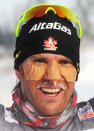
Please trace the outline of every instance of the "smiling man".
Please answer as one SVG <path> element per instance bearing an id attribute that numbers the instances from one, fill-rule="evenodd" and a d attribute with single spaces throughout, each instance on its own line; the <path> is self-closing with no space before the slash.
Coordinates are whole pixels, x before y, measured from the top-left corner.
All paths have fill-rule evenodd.
<path id="1" fill-rule="evenodd" d="M 79 65 L 80 61 L 79 58 L 79 54 L 80 40 L 82 33 L 81 27 L 77 17 L 73 11 L 66 7 L 57 5 L 39 5 L 34 7 L 27 10 L 22 16 L 18 23 L 16 30 L 16 44 L 14 54 L 15 59 L 14 66 L 17 77 L 20 82 L 16 86 L 13 91 L 13 103 L 11 108 L 4 108 L 1 104 L 0 109 L 0 131 L 31 131 L 78 131 L 90 129 L 94 128 L 94 110 L 93 112 L 94 104 L 94 100 L 92 99 L 87 102 L 83 102 L 78 104 L 76 103 L 77 99 L 77 94 L 75 90 L 75 83 L 78 79 L 79 69 Z"/>
<path id="2" fill-rule="evenodd" d="M 68 58 L 61 55 L 59 55 L 48 53 L 42 53 L 40 54 L 34 55 L 27 58 L 20 66 L 18 70 L 16 70 L 17 77 L 21 79 L 21 84 L 22 84 L 21 88 L 24 95 L 27 100 L 29 100 L 40 113 L 46 116 L 52 116 L 60 114 L 65 108 L 71 97 L 73 93 L 74 87 L 74 83 L 68 82 L 65 81 L 68 80 L 76 79 L 77 72 L 71 60 Z"/>

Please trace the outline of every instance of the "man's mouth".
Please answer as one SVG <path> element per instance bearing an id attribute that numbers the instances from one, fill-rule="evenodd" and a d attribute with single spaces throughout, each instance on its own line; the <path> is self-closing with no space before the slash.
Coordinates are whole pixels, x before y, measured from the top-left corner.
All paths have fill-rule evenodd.
<path id="1" fill-rule="evenodd" d="M 39 89 L 46 95 L 49 96 L 56 96 L 60 93 L 62 89 L 58 88 L 56 89 L 52 89 L 44 88 L 45 87 Z"/>
<path id="2" fill-rule="evenodd" d="M 67 86 L 62 83 L 64 82 L 58 81 L 54 81 L 56 82 L 50 81 L 47 81 L 43 82 L 37 85 L 37 89 L 41 89 L 40 90 L 44 95 L 49 96 L 56 96 L 61 93 L 61 92 L 66 90 L 67 88 Z"/>
<path id="3" fill-rule="evenodd" d="M 54 86 L 42 85 L 43 86 L 40 85 L 36 87 L 38 88 L 36 89 L 40 89 L 43 94 L 47 96 L 56 96 L 63 91 L 64 91 L 68 88 L 67 87 L 63 85 L 61 86 Z"/>

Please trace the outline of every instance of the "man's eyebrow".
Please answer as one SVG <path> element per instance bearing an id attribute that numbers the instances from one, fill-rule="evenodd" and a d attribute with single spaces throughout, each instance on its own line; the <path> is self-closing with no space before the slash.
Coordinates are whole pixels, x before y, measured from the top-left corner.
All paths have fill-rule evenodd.
<path id="1" fill-rule="evenodd" d="M 48 58 L 44 56 L 33 56 L 29 59 L 43 59 L 48 60 Z"/>
<path id="2" fill-rule="evenodd" d="M 60 58 L 59 61 L 67 61 L 72 64 L 73 64 L 73 61 L 71 59 L 65 58 Z"/>

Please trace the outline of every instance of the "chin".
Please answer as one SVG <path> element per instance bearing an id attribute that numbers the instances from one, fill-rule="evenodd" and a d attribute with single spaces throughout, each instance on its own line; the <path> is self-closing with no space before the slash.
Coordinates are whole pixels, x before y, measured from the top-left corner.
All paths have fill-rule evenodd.
<path id="1" fill-rule="evenodd" d="M 56 105 L 55 107 L 51 105 L 47 106 L 49 107 L 45 107 L 39 110 L 40 113 L 44 116 L 52 117 L 53 116 L 59 115 L 64 109 L 64 107 L 62 108 L 58 108 Z"/>
<path id="2" fill-rule="evenodd" d="M 44 116 L 50 117 L 58 115 L 63 111 L 59 112 L 55 111 L 44 111 L 46 112 L 42 112 L 40 113 Z"/>

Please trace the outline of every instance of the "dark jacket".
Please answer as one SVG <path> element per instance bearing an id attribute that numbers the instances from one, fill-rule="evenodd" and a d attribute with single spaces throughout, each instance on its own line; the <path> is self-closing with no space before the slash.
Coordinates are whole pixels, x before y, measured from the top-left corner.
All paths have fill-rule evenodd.
<path id="1" fill-rule="evenodd" d="M 50 129 L 34 128 L 27 126 L 23 124 L 19 124 L 16 120 L 15 121 L 13 117 L 12 119 L 12 115 L 11 112 L 9 108 L 6 108 L 2 105 L 0 105 L 0 131 L 94 131 L 94 98 L 91 99 L 87 102 L 82 102 L 78 104 L 77 105 L 78 109 L 76 114 L 72 120 L 71 121 L 67 121 L 64 125 L 58 128 Z"/>

